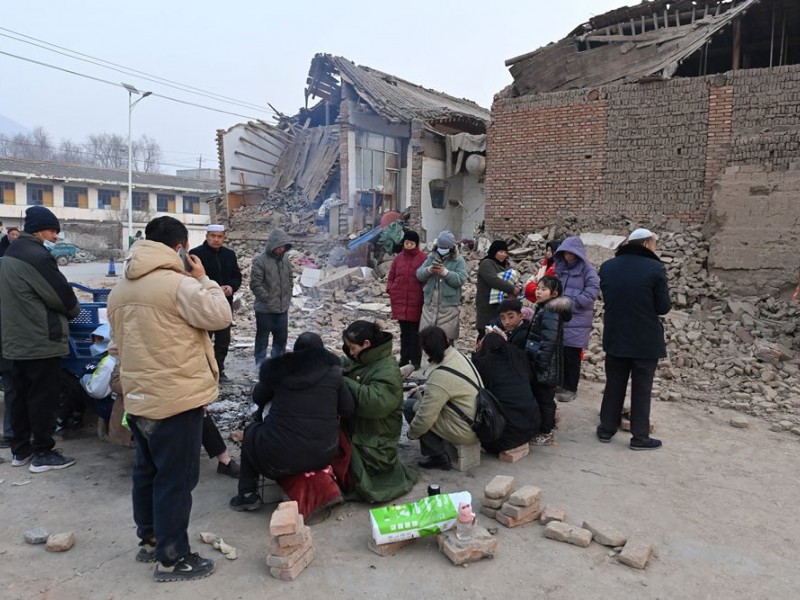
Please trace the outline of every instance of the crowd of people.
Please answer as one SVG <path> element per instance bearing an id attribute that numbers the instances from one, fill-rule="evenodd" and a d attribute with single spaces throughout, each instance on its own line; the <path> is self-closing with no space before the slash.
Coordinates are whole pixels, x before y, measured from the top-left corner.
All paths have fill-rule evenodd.
<path id="1" fill-rule="evenodd" d="M 274 480 L 308 519 L 323 518 L 341 501 L 388 502 L 412 490 L 419 473 L 400 459 L 399 446 L 405 418 L 408 440 L 419 440 L 423 469 L 451 469 L 448 445 L 480 444 L 491 455 L 525 444 L 550 445 L 556 428 L 556 402 L 576 399 L 583 350 L 588 346 L 595 300 L 602 289 L 605 305 L 606 386 L 596 437 L 609 443 L 620 425 L 628 378 L 632 379 L 631 449 L 656 449 L 662 444 L 648 435 L 650 395 L 657 360 L 666 354 L 660 316 L 671 309 L 665 271 L 656 254 L 657 235 L 639 228 L 597 274 L 579 237 L 549 243 L 540 268 L 533 274 L 520 274 L 509 261 L 507 242 L 495 239 L 477 268 L 475 352 L 467 355 L 456 348 L 467 267 L 454 234 L 443 230 L 427 253 L 420 248 L 420 235 L 407 230 L 386 281 L 394 319 L 400 323 L 400 346 L 378 323 L 356 319 L 341 332 L 341 355 L 325 347 L 319 335 L 309 330 L 298 336 L 288 352 L 288 324 L 293 282 L 289 236 L 279 228 L 272 231 L 262 253 L 251 262 L 250 287 L 255 297 L 256 331 L 254 355 L 258 379 L 251 396 L 256 408 L 242 438 L 241 466 L 231 459 L 206 407 L 217 399 L 231 337 L 234 295 L 243 281 L 235 253 L 225 246 L 224 226 L 209 225 L 203 245 L 189 250 L 187 227 L 169 216 L 148 222 L 142 239 L 133 240 L 121 279 L 108 297 L 107 321 L 92 333 L 91 362 L 67 395 L 59 388 L 60 358 L 67 354 L 68 322 L 81 307 L 47 247 L 59 235 L 60 223 L 45 206 L 28 208 L 22 233 L 8 244 L 0 266 L 0 364 L 5 394 L 4 444 L 12 449 L 12 465 L 37 473 L 69 467 L 77 462 L 55 450 L 54 431 L 77 420 L 90 405 L 113 436 L 119 429 L 136 451 L 132 477 L 133 516 L 139 540 L 138 562 L 155 562 L 155 581 L 191 580 L 213 573 L 214 562 L 192 552 L 187 533 L 202 446 L 219 461 L 217 472 L 238 478 L 238 491 L 228 505 L 238 512 L 261 507 L 260 477 Z M 500 436 L 480 441 L 473 426 L 481 391 L 489 390 L 500 406 L 506 422 Z M 418 387 L 403 381 L 424 367 Z"/>

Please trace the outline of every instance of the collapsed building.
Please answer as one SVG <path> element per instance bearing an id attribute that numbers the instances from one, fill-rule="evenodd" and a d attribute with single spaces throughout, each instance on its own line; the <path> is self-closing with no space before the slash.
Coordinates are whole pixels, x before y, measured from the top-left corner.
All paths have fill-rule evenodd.
<path id="1" fill-rule="evenodd" d="M 409 211 L 412 225 L 420 229 L 423 240 L 432 238 L 442 229 L 448 228 L 461 238 L 469 237 L 484 217 L 483 179 L 489 111 L 470 101 L 431 90 L 369 67 L 356 65 L 347 59 L 318 53 L 311 62 L 305 91 L 306 105 L 295 116 L 277 115 L 277 124 L 258 121 L 238 124 L 217 133 L 222 195 L 215 207 L 218 219 L 227 219 L 242 207 L 255 206 L 270 198 L 289 192 L 304 199 L 308 206 L 318 208 L 324 201 L 328 233 L 339 238 L 378 226 L 381 214 L 390 211 Z"/>
<path id="2" fill-rule="evenodd" d="M 486 229 L 495 236 L 534 230 L 554 220 L 559 214 L 598 215 L 624 214 L 631 219 L 667 218 L 677 230 L 689 224 L 702 224 L 711 244 L 707 266 L 735 290 L 777 292 L 795 284 L 796 279 L 800 183 L 800 4 L 794 0 L 655 0 L 597 15 L 559 41 L 506 62 L 514 82 L 495 97 L 488 137 L 486 180 Z"/>

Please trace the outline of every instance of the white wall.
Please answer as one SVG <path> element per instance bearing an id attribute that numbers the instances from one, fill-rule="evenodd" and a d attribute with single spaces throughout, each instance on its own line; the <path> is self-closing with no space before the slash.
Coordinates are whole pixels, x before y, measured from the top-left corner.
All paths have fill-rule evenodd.
<path id="1" fill-rule="evenodd" d="M 421 191 L 421 213 L 422 225 L 429 248 L 440 231 L 448 228 L 458 239 L 460 235 L 460 214 L 456 214 L 457 211 L 448 205 L 443 209 L 433 209 L 431 201 L 429 182 L 435 179 L 445 179 L 445 161 L 423 157 Z"/>
<path id="2" fill-rule="evenodd" d="M 272 163 L 277 163 L 285 145 L 263 133 L 253 132 L 245 123 L 234 126 L 223 134 L 223 152 L 225 171 L 225 193 L 240 192 L 244 189 L 240 184 L 243 178 L 246 186 L 261 187 L 268 187 L 272 181 L 272 166 L 259 161 L 263 160 Z M 232 169 L 234 166 L 259 172 L 253 173 Z M 238 151 L 261 160 L 255 160 L 236 153 Z M 251 141 L 255 146 L 244 141 L 240 138 Z M 266 152 L 260 148 L 269 150 L 272 154 Z"/>
<path id="3" fill-rule="evenodd" d="M 462 238 L 472 238 L 476 223 L 484 220 L 485 208 L 485 188 L 484 183 L 479 180 L 479 175 L 467 174 L 458 175 L 462 180 L 461 215 L 461 234 Z"/>

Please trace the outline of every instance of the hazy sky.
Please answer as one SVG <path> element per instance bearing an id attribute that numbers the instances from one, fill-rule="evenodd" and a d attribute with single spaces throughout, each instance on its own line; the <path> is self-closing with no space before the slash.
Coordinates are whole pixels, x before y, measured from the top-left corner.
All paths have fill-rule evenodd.
<path id="1" fill-rule="evenodd" d="M 266 102 L 291 115 L 304 103 L 303 91 L 311 58 L 318 52 L 333 53 L 411 81 L 490 107 L 493 95 L 512 81 L 503 61 L 559 39 L 590 17 L 624 5 L 626 0 L 402 0 L 398 2 L 342 0 L 331 1 L 181 0 L 45 0 L 37 2 L 4 1 L 0 29 L 0 50 L 107 80 L 132 84 L 138 88 L 251 117 L 272 118 Z M 0 54 L 0 114 L 30 128 L 42 124 L 58 141 L 66 137 L 81 142 L 89 133 L 105 131 L 127 135 L 127 91 Z M 195 167 L 201 153 L 204 167 L 217 166 L 215 131 L 246 119 L 150 97 L 143 100 L 133 112 L 133 135 L 147 134 L 160 142 L 169 174 L 178 166 Z M 16 35 L 8 30 L 170 80 L 265 108 L 261 110 L 232 105 L 63 56 L 7 37 Z"/>

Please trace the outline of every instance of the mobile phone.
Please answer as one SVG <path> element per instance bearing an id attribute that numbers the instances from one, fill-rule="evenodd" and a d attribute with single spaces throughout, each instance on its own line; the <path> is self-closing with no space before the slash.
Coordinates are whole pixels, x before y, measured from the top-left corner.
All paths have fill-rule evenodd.
<path id="1" fill-rule="evenodd" d="M 187 258 L 185 249 L 181 248 L 178 252 L 179 257 L 181 258 L 185 269 L 188 272 L 192 271 L 193 267 Z"/>

